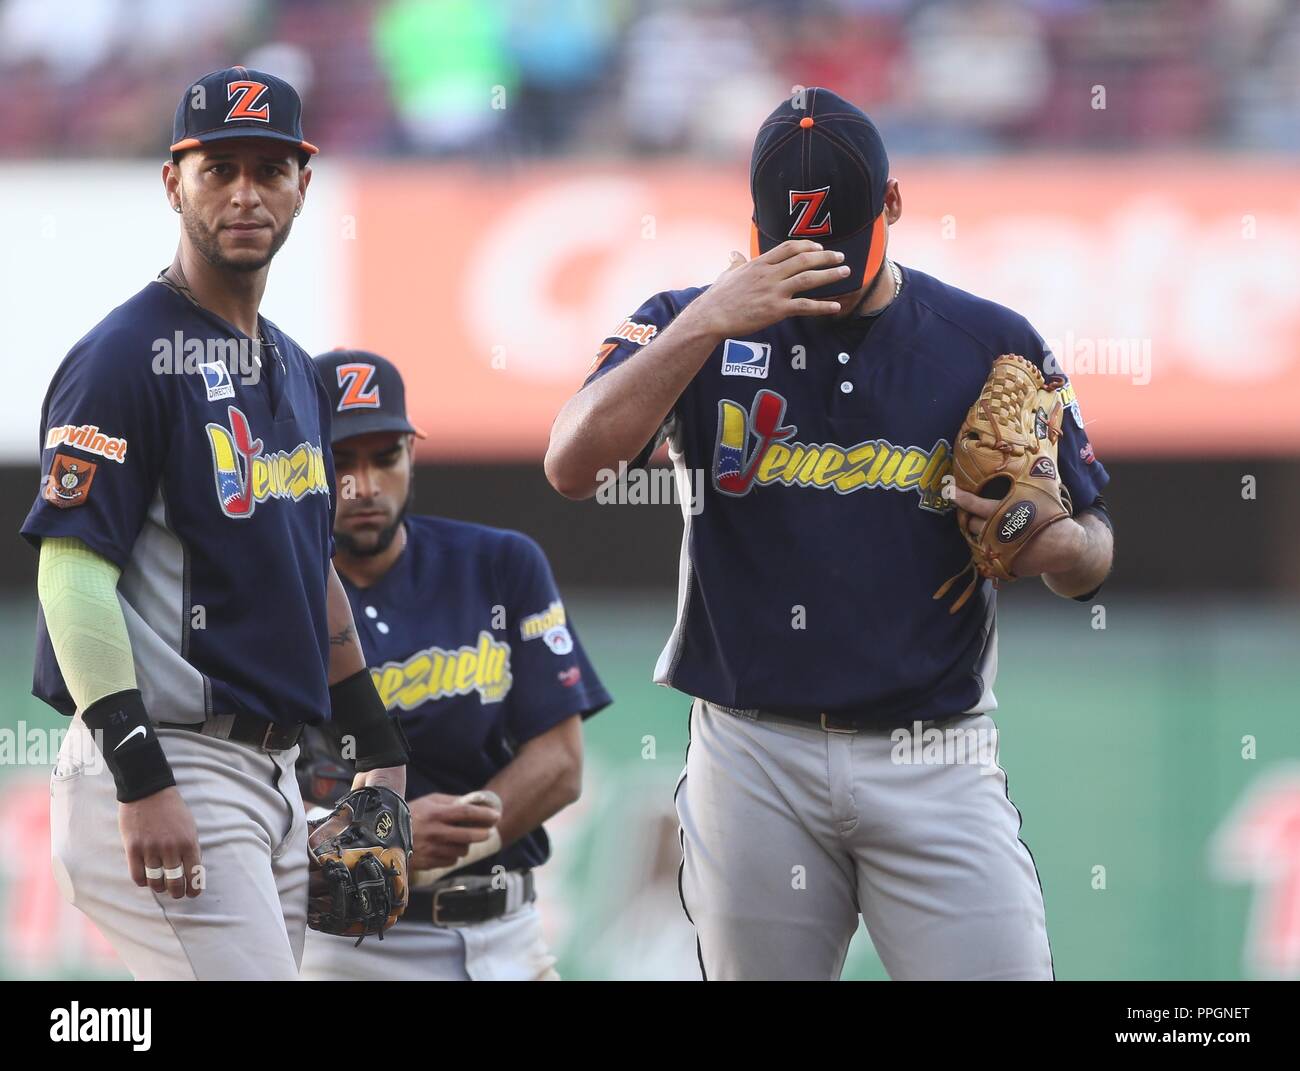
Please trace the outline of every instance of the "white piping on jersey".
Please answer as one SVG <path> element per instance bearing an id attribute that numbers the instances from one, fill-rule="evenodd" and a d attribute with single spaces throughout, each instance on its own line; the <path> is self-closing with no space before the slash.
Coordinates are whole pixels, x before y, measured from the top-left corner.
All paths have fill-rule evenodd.
<path id="1" fill-rule="evenodd" d="M 670 687 L 684 648 L 684 637 L 692 587 L 692 570 L 690 556 L 692 515 L 697 506 L 693 507 L 691 481 L 685 464 L 684 445 L 677 440 L 677 419 L 674 415 L 670 422 L 668 438 L 670 458 L 674 468 L 674 475 L 683 516 L 683 531 L 679 562 L 679 578 L 676 620 L 671 634 L 655 665 L 653 682 Z"/>

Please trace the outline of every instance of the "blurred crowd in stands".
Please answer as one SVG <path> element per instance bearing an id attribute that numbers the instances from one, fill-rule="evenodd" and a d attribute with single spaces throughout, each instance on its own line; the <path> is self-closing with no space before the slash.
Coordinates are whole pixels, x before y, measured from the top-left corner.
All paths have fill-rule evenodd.
<path id="1" fill-rule="evenodd" d="M 827 85 L 860 104 L 879 122 L 892 151 L 965 153 L 1071 149 L 1117 151 L 1197 147 L 1294 152 L 1300 149 L 1300 0 L 219 0 L 0 0 L 0 157 L 158 156 L 168 141 L 172 109 L 190 80 L 214 68 L 238 62 L 287 77 L 305 96 L 307 136 L 329 154 L 415 156 L 687 153 L 726 156 L 748 152 L 757 122 L 795 85 Z"/>

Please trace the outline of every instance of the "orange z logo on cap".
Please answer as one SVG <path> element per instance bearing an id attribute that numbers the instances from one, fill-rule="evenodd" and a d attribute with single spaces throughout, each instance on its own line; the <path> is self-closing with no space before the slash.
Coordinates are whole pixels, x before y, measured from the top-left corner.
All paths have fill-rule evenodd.
<path id="1" fill-rule="evenodd" d="M 337 369 L 337 382 L 343 393 L 337 407 L 338 412 L 359 408 L 379 408 L 381 404 L 378 386 L 370 385 L 376 370 L 373 364 L 363 363 L 341 364 Z"/>
<path id="2" fill-rule="evenodd" d="M 60 453 L 54 456 L 49 474 L 46 478 L 43 497 L 55 507 L 64 509 L 82 505 L 87 499 L 98 464 Z"/>
<path id="3" fill-rule="evenodd" d="M 248 80 L 239 80 L 228 84 L 228 98 L 235 101 L 228 114 L 225 121 L 240 120 L 254 120 L 269 123 L 269 103 L 263 105 L 259 108 L 254 106 L 269 89 L 264 83 Z"/>

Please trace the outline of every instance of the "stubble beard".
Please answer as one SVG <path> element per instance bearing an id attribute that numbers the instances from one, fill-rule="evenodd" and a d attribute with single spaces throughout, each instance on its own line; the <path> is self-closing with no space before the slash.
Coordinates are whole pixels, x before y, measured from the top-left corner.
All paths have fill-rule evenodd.
<path id="1" fill-rule="evenodd" d="M 412 508 L 414 496 L 414 481 L 412 478 L 406 501 L 392 524 L 380 530 L 373 543 L 363 544 L 347 532 L 335 531 L 335 541 L 337 549 L 350 556 L 358 558 L 368 558 L 377 556 L 385 552 L 392 544 Z"/>
<path id="2" fill-rule="evenodd" d="M 185 209 L 182 214 L 183 225 L 192 245 L 209 265 L 220 270 L 245 273 L 258 271 L 267 266 L 286 242 L 292 228 L 292 218 L 282 228 L 274 233 L 268 250 L 264 256 L 251 260 L 229 258 L 221 249 L 217 232 L 208 227 L 196 216 Z"/>

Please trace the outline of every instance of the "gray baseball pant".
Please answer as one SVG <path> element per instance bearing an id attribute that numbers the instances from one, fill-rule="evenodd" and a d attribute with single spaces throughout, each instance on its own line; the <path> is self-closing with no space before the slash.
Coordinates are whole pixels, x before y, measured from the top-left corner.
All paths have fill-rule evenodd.
<path id="1" fill-rule="evenodd" d="M 860 915 L 891 979 L 1053 979 L 1041 887 L 1030 852 L 1019 838 L 1020 816 L 1007 795 L 1005 774 L 997 764 L 997 729 L 989 716 L 976 714 L 945 724 L 946 742 L 927 749 L 885 730 L 843 733 L 739 715 L 698 699 L 692 707 L 690 745 L 675 800 L 682 834 L 681 894 L 685 910 L 696 928 L 701 966 L 708 979 L 838 979 Z"/>
<path id="2" fill-rule="evenodd" d="M 179 899 L 136 886 L 130 877 L 118 827 L 118 806 L 112 775 L 94 752 L 93 738 L 78 717 L 68 730 L 51 781 L 52 868 L 63 895 L 95 923 L 137 980 L 297 980 L 306 926 L 308 870 L 306 820 L 294 770 L 297 748 L 275 753 L 185 730 L 157 729 L 157 734 L 197 828 L 205 888 L 199 897 Z"/>
<path id="3" fill-rule="evenodd" d="M 436 927 L 430 920 L 416 917 L 409 911 L 380 941 L 369 937 L 357 948 L 353 941 L 309 930 L 300 974 L 305 981 L 377 980 L 382 981 L 536 981 L 560 979 L 554 968 L 556 960 L 544 941 L 540 913 L 535 903 L 521 903 L 500 918 L 465 925 Z"/>

